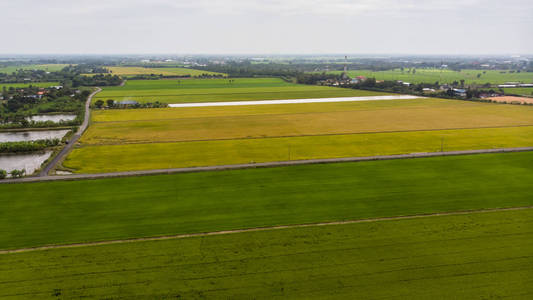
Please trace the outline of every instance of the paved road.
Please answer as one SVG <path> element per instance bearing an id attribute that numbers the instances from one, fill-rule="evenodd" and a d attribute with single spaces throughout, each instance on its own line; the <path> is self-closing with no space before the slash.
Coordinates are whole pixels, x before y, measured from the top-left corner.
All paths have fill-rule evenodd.
<path id="1" fill-rule="evenodd" d="M 443 216 L 449 216 L 486 213 L 504 211 L 515 211 L 533 209 L 533 206 L 526 206 L 522 207 L 497 208 L 491 209 L 469 210 L 412 215 L 391 217 L 382 217 L 378 218 L 328 222 L 299 224 L 293 225 L 283 225 L 268 227 L 260 227 L 220 231 L 184 234 L 162 236 L 148 237 L 101 241 L 81 243 L 52 245 L 29 248 L 25 248 L 6 250 L 0 250 L 0 255 L 5 254 L 17 253 L 62 248 L 71 248 L 114 244 L 131 243 L 135 242 L 163 240 L 180 239 L 195 237 L 222 235 L 250 232 L 276 230 L 298 228 L 314 227 L 351 224 L 385 221 L 396 220 L 404 220 Z"/>
<path id="2" fill-rule="evenodd" d="M 419 96 L 409 95 L 387 95 L 385 96 L 372 96 L 350 97 L 323 98 L 303 99 L 272 100 L 241 101 L 219 102 L 188 103 L 176 104 L 169 104 L 168 106 L 173 108 L 188 107 L 229 106 L 254 105 L 284 104 L 316 103 L 343 102 L 368 101 L 397 100 L 402 100 L 424 98 Z"/>
<path id="3" fill-rule="evenodd" d="M 227 165 L 200 167 L 163 169 L 136 171 L 131 171 L 110 173 L 90 174 L 80 174 L 34 177 L 28 177 L 17 179 L 10 179 L 0 180 L 0 183 L 16 183 L 45 181 L 68 180 L 76 180 L 119 177 L 137 176 L 163 174 L 186 173 L 212 171 L 231 170 L 240 169 L 274 167 L 313 164 L 353 162 L 402 159 L 408 159 L 432 157 L 466 155 L 494 153 L 522 152 L 533 151 L 533 147 L 521 147 L 519 148 L 510 148 L 488 149 L 441 152 L 413 153 L 407 154 L 376 156 L 323 159 L 299 160 L 274 162 L 243 164 Z"/>
<path id="4" fill-rule="evenodd" d="M 51 162 L 46 165 L 41 171 L 38 176 L 41 177 L 46 177 L 51 170 L 64 158 L 66 154 L 68 154 L 75 144 L 79 139 L 88 126 L 90 117 L 90 107 L 91 101 L 94 95 L 102 90 L 98 87 L 97 90 L 90 94 L 86 102 L 85 107 L 85 113 L 84 120 L 82 124 L 79 128 L 77 132 L 72 136 L 68 143 Z"/>

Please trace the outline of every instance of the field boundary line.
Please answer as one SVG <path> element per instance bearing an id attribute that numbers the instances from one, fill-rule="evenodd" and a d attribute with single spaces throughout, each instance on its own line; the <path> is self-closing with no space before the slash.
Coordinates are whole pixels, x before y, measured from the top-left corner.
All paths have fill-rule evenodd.
<path id="1" fill-rule="evenodd" d="M 172 174 L 183 173 L 189 173 L 232 170 L 262 168 L 319 164 L 338 163 L 391 160 L 404 159 L 412 159 L 436 157 L 487 154 L 524 152 L 533 151 L 533 147 L 519 147 L 515 148 L 502 148 L 437 152 L 429 152 L 389 155 L 358 157 L 330 158 L 322 159 L 295 160 L 271 162 L 222 165 L 198 167 L 192 167 L 145 170 L 104 173 L 86 174 L 56 175 L 52 175 L 37 177 L 29 177 L 14 179 L 8 179 L 0 180 L 0 184 L 4 184 L 25 183 L 46 181 L 98 179 L 123 177 Z"/>
<path id="2" fill-rule="evenodd" d="M 151 241 L 179 239 L 233 234 L 277 230 L 326 226 L 379 222 L 384 221 L 409 220 L 423 218 L 427 218 L 443 216 L 450 216 L 474 214 L 508 211 L 515 211 L 533 209 L 533 206 L 524 206 L 520 207 L 492 208 L 486 209 L 468 210 L 445 212 L 427 213 L 411 215 L 388 217 L 383 217 L 352 220 L 324 222 L 287 225 L 284 225 L 238 229 L 196 233 L 145 237 L 125 239 L 101 241 L 55 245 L 50 245 L 37 247 L 6 250 L 0 250 L 0 255 L 5 254 L 10 254 L 54 249 L 75 248 L 93 246 Z"/>

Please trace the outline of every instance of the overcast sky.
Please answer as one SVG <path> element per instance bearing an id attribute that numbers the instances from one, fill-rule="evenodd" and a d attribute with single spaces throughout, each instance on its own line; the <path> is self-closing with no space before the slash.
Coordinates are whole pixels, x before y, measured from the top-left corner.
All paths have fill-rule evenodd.
<path id="1" fill-rule="evenodd" d="M 0 53 L 19 54 L 47 53 L 52 54 L 137 54 L 154 53 L 183 54 L 291 54 L 344 53 L 359 54 L 533 54 L 533 0 L 302 0 L 11 0 L 1 0 L 0 5 L 0 30 L 2 38 Z"/>

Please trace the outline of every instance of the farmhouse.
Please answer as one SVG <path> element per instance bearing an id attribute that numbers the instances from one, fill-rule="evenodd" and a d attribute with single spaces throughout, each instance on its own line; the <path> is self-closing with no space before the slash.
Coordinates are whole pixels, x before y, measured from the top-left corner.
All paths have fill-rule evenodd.
<path id="1" fill-rule="evenodd" d="M 456 96 L 465 97 L 466 97 L 466 90 L 462 89 L 453 89 L 453 91 Z"/>
<path id="2" fill-rule="evenodd" d="M 354 78 L 350 81 L 350 82 L 354 84 L 355 84 L 366 81 L 367 78 L 364 76 L 358 76 Z"/>

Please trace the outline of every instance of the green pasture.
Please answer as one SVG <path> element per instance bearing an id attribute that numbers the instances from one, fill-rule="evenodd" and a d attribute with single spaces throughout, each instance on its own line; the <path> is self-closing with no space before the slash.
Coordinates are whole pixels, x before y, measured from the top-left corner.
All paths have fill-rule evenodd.
<path id="1" fill-rule="evenodd" d="M 212 231 L 290 224 L 297 224 L 489 208 L 533 205 L 533 152 L 416 159 L 311 165 L 271 168 L 88 180 L 8 184 L 0 184 L 0 246 L 5 249 L 57 244 Z"/>
<path id="2" fill-rule="evenodd" d="M 290 99 L 313 98 L 358 96 L 383 95 L 383 93 L 329 87 L 300 85 L 286 82 L 278 78 L 239 78 L 235 79 L 207 79 L 153 80 L 129 80 L 124 87 L 104 87 L 102 92 L 93 97 L 94 101 L 100 99 L 104 100 L 111 99 L 118 101 L 127 100 L 134 100 L 142 103 L 159 101 L 165 103 L 209 102 L 230 101 L 255 100 Z"/>
<path id="3" fill-rule="evenodd" d="M 34 82 L 32 83 L 0 83 L 0 93 L 4 87 L 8 89 L 11 87 L 16 88 L 25 88 L 30 86 L 46 88 L 52 86 L 56 86 L 60 84 L 57 82 Z"/>
<path id="4" fill-rule="evenodd" d="M 225 75 L 225 74 L 214 72 L 198 70 L 194 69 L 177 67 L 161 68 L 132 67 L 118 66 L 120 67 L 106 67 L 112 74 L 122 76 L 128 77 L 140 75 L 151 75 L 176 76 L 189 76 L 196 77 L 194 76 L 213 75 Z"/>
<path id="5" fill-rule="evenodd" d="M 533 146 L 533 126 L 519 127 L 490 128 L 472 129 L 423 131 L 365 134 L 333 135 L 305 136 L 286 138 L 272 138 L 217 140 L 191 142 L 157 143 L 87 146 L 74 149 L 63 163 L 63 166 L 78 173 L 100 173 L 126 171 L 237 164 L 297 160 L 365 156 L 446 151 L 466 150 Z"/>
<path id="6" fill-rule="evenodd" d="M 1 299 L 76 298 L 114 299 L 119 298 L 174 299 L 386 299 L 529 299 L 533 293 L 532 277 L 533 273 L 533 233 L 533 210 L 523 210 L 421 218 L 415 219 L 265 231 L 193 238 L 61 249 L 4 255 L 0 255 L 0 295 Z"/>
<path id="7" fill-rule="evenodd" d="M 9 74 L 17 71 L 18 70 L 42 70 L 50 72 L 54 72 L 62 70 L 65 67 L 69 65 L 67 64 L 41 64 L 39 65 L 33 64 L 29 65 L 7 66 L 0 66 L 0 73 L 7 73 Z"/>
<path id="8" fill-rule="evenodd" d="M 504 93 L 508 95 L 511 94 L 521 95 L 526 96 L 533 96 L 533 88 L 529 87 L 531 88 L 504 88 Z"/>
<path id="9" fill-rule="evenodd" d="M 465 84 L 476 84 L 481 85 L 486 83 L 497 84 L 502 84 L 506 82 L 514 82 L 533 83 L 533 73 L 529 72 L 512 72 L 509 70 L 479 70 L 467 69 L 459 71 L 460 72 L 446 69 L 416 69 L 415 74 L 407 72 L 409 68 L 405 68 L 403 72 L 399 69 L 384 71 L 360 70 L 356 70 L 348 71 L 348 75 L 353 78 L 357 76 L 364 76 L 370 78 L 376 78 L 376 80 L 400 80 L 412 83 L 434 83 L 438 81 L 441 84 L 447 83 L 449 84 L 455 81 L 465 80 Z M 330 72 L 333 73 L 341 74 L 341 71 Z M 481 74 L 479 78 L 476 75 Z"/>

